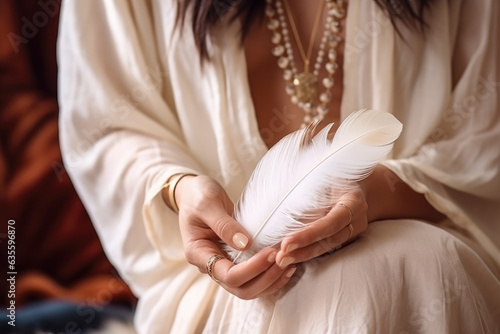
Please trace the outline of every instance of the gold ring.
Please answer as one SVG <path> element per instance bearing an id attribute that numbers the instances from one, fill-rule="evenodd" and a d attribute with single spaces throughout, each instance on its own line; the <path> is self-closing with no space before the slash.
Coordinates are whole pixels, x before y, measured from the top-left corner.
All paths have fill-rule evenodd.
<path id="1" fill-rule="evenodd" d="M 351 208 L 343 203 L 340 203 L 337 205 L 345 208 L 349 211 L 349 213 L 350 216 L 348 224 L 351 224 L 353 217 L 353 212 Z"/>
<path id="2" fill-rule="evenodd" d="M 214 254 L 216 255 L 211 256 L 207 262 L 206 265 L 206 269 L 207 273 L 211 279 L 212 279 L 216 282 L 218 282 L 218 280 L 213 276 L 214 272 L 214 267 L 217 262 L 218 261 L 225 258 L 223 255 L 219 254 Z"/>

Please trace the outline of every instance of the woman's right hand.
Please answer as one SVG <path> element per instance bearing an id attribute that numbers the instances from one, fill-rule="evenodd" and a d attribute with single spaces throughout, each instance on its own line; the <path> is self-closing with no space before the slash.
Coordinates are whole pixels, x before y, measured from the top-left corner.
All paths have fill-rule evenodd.
<path id="1" fill-rule="evenodd" d="M 249 260 L 236 265 L 226 258 L 224 253 L 220 247 L 220 240 L 241 251 L 250 247 L 251 238 L 239 223 L 232 218 L 234 205 L 222 187 L 213 179 L 207 176 L 185 176 L 178 182 L 174 195 L 179 208 L 179 221 L 185 255 L 188 262 L 196 266 L 201 272 L 206 273 L 206 263 L 214 254 L 220 254 L 225 257 L 218 261 L 214 267 L 213 276 L 221 286 L 231 293 L 242 299 L 251 299 L 271 294 L 282 288 L 289 280 L 295 271 L 296 265 L 291 265 L 282 269 L 275 262 L 277 250 L 273 248 L 264 249 Z"/>

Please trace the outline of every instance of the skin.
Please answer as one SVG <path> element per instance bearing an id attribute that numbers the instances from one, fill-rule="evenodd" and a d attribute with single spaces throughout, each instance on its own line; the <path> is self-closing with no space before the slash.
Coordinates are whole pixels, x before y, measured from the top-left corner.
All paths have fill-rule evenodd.
<path id="1" fill-rule="evenodd" d="M 206 273 L 205 265 L 210 257 L 215 254 L 224 254 L 219 247 L 219 240 L 222 240 L 233 247 L 243 249 L 233 241 L 233 236 L 238 233 L 246 235 L 249 241 L 246 249 L 250 244 L 250 237 L 238 223 L 231 217 L 234 206 L 224 190 L 216 181 L 207 176 L 186 176 L 179 182 L 175 192 L 176 201 L 179 206 L 179 222 L 186 258 L 188 262 L 198 267 L 201 272 Z M 275 261 L 277 253 L 277 249 L 269 248 L 262 251 L 248 261 L 237 265 L 226 259 L 219 260 L 214 267 L 214 276 L 226 290 L 243 299 L 250 299 L 271 294 L 277 291 L 285 285 L 293 273 L 296 266 L 281 269 Z"/>
<path id="2" fill-rule="evenodd" d="M 275 293 L 287 283 L 295 271 L 297 263 L 303 262 L 325 253 L 339 245 L 354 241 L 358 235 L 366 231 L 368 224 L 378 220 L 396 218 L 414 218 L 436 223 L 444 217 L 429 204 L 424 196 L 415 192 L 386 167 L 378 165 L 371 175 L 359 184 L 355 191 L 345 194 L 324 217 L 310 224 L 304 229 L 285 238 L 278 249 L 271 248 L 265 249 L 248 261 L 235 265 L 228 259 L 219 260 L 214 267 L 214 277 L 223 288 L 242 299 L 251 299 Z M 212 178 L 203 175 L 183 177 L 175 190 L 175 200 L 179 207 L 179 222 L 187 261 L 204 273 L 207 261 L 213 254 L 224 254 L 219 247 L 220 240 L 238 249 L 247 249 L 251 243 L 251 236 L 231 217 L 234 205 L 222 187 Z M 285 92 L 281 69 L 277 67 L 275 57 L 270 54 L 271 47 L 270 34 L 266 27 L 266 19 L 259 23 L 257 19 L 243 43 L 247 59 L 248 78 L 260 131 L 269 148 L 284 136 L 298 129 L 302 122 L 303 112 L 290 102 L 290 98 Z M 306 1 L 289 1 L 292 11 L 306 48 L 317 7 Z M 331 122 L 339 123 L 342 85 L 336 84 L 331 91 L 333 98 L 329 112 L 319 128 Z M 285 110 L 293 116 L 278 126 L 272 126 L 274 109 Z M 243 247 L 232 239 L 239 233 L 246 236 L 248 243 Z M 335 75 L 336 83 L 342 82 L 342 57 L 339 58 L 339 70 Z M 337 204 L 342 203 L 352 209 L 353 216 L 350 222 L 350 210 Z M 295 50 L 297 66 L 301 66 L 298 50 Z M 352 223 L 353 231 L 350 240 L 348 223 Z M 317 51 L 319 37 L 314 46 Z"/>

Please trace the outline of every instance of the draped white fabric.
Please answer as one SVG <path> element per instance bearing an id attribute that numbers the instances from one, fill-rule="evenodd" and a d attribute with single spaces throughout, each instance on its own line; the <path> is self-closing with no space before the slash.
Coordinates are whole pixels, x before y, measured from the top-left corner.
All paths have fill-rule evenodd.
<path id="1" fill-rule="evenodd" d="M 415 190 L 425 194 L 431 204 L 451 218 L 449 224 L 440 228 L 408 220 L 374 223 L 359 241 L 322 261 L 312 261 L 302 267 L 302 278 L 274 299 L 243 301 L 230 295 L 185 261 L 176 216 L 161 202 L 160 187 L 170 175 L 181 172 L 205 173 L 219 180 L 235 201 L 266 148 L 259 134 L 247 80 L 245 56 L 240 46 L 237 23 L 214 32 L 208 48 L 213 60 L 201 67 L 191 31 L 175 29 L 177 0 L 68 0 L 63 3 L 59 43 L 60 123 L 61 145 L 66 167 L 90 214 L 109 258 L 140 299 L 135 322 L 141 333 L 189 333 L 201 331 L 208 320 L 205 332 L 303 332 L 315 327 L 320 332 L 437 332 L 461 330 L 468 332 L 499 332 L 500 290 L 498 271 L 500 264 L 500 65 L 499 3 L 495 0 L 435 1 L 427 18 L 429 27 L 424 36 L 401 27 L 402 39 L 373 1 L 349 1 L 346 35 L 346 55 L 342 117 L 361 108 L 379 109 L 393 113 L 405 126 L 386 165 Z M 462 293 L 447 296 L 447 286 L 455 276 Z M 247 324 L 250 310 L 267 310 Z"/>

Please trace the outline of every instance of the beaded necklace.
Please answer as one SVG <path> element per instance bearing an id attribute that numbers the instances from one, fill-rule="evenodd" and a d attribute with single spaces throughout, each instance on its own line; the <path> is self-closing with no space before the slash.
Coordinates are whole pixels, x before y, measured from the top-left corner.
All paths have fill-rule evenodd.
<path id="1" fill-rule="evenodd" d="M 336 84 L 333 77 L 338 68 L 337 59 L 337 48 L 342 40 L 340 33 L 341 26 L 340 21 L 346 15 L 343 6 L 343 0 L 326 0 L 320 4 L 312 31 L 307 54 L 305 53 L 291 12 L 287 0 L 266 0 L 266 8 L 265 12 L 268 19 L 267 27 L 272 33 L 272 42 L 274 46 L 271 53 L 278 58 L 278 65 L 283 71 L 283 77 L 286 82 L 286 92 L 290 96 L 292 103 L 297 104 L 304 112 L 304 116 L 301 129 L 314 120 L 322 120 L 329 111 L 329 105 L 332 98 L 330 90 Z M 310 66 L 310 61 L 318 24 L 325 4 L 327 8 L 325 27 L 317 55 L 316 60 L 311 73 Z M 299 73 L 295 61 L 289 34 L 289 25 L 293 34 L 304 64 L 303 71 Z M 324 90 L 320 93 L 320 83 L 319 74 L 326 53 L 327 57 L 325 67 L 327 74 L 321 81 Z M 284 19 L 287 15 L 289 23 Z"/>

